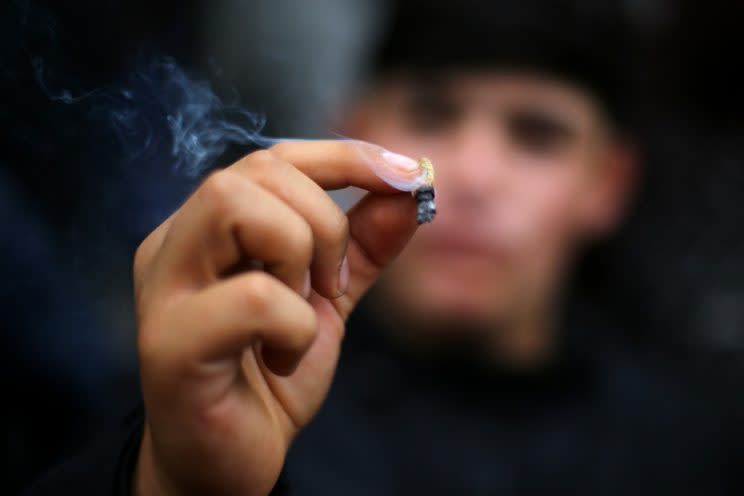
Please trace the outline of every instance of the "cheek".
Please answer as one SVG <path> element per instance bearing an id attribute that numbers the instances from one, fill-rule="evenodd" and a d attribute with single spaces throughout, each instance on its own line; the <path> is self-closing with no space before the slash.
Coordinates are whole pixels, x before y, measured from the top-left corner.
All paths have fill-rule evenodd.
<path id="1" fill-rule="evenodd" d="M 571 163 L 555 163 L 551 164 L 535 164 L 525 167 L 515 174 L 511 201 L 511 214 L 522 219 L 526 226 L 530 238 L 544 242 L 563 239 L 574 234 L 578 218 L 583 183 L 581 168 Z"/>
<path id="2" fill-rule="evenodd" d="M 580 227 L 580 203 L 583 192 L 581 175 L 567 166 L 563 169 L 557 168 L 553 171 L 537 171 L 530 178 L 523 178 L 521 187 L 515 189 L 515 196 L 512 204 L 515 223 L 521 224 L 515 245 L 520 272 L 530 286 L 552 287 L 553 283 L 560 277 L 578 240 Z"/>

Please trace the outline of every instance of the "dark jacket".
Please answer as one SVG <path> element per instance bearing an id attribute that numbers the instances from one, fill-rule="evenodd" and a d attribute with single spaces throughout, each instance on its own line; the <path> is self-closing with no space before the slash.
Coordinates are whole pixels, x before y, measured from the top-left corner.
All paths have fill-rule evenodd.
<path id="1" fill-rule="evenodd" d="M 728 397 L 711 384 L 680 371 L 639 348 L 630 346 L 594 325 L 572 325 L 560 361 L 526 375 L 491 369 L 457 356 L 427 358 L 392 344 L 364 309 L 352 316 L 333 389 L 318 415 L 293 444 L 275 494 L 280 495 L 531 495 L 744 495 L 744 418 L 733 395 Z M 129 494 L 142 422 L 141 412 L 118 434 L 49 473 L 27 494 Z"/>

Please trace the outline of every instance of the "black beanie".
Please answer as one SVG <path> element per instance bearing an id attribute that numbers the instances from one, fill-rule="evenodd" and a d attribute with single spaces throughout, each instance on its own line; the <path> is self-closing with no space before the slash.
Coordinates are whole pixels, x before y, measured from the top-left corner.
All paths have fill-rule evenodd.
<path id="1" fill-rule="evenodd" d="M 593 95 L 615 123 L 621 125 L 627 122 L 629 89 L 628 85 L 629 39 L 619 2 L 607 0 L 399 0 L 394 3 L 388 25 L 375 58 L 375 73 L 382 74 L 394 71 L 423 72 L 494 67 L 533 71 L 573 83 Z"/>

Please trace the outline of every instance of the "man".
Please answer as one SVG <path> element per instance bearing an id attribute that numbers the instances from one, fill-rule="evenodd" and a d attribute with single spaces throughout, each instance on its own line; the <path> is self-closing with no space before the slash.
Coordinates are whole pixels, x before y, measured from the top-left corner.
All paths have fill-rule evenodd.
<path id="1" fill-rule="evenodd" d="M 735 469 L 742 459 L 738 433 L 715 397 L 697 390 L 609 332 L 609 324 L 582 316 L 583 326 L 575 324 L 568 310 L 570 272 L 583 249 L 618 226 L 637 172 L 623 134 L 612 86 L 617 81 L 589 63 L 577 62 L 588 45 L 569 36 L 546 36 L 573 29 L 552 16 L 548 24 L 528 10 L 496 29 L 493 6 L 475 3 L 470 9 L 427 3 L 402 12 L 380 60 L 377 80 L 348 113 L 347 132 L 368 142 L 289 142 L 250 155 L 211 177 L 139 247 L 134 270 L 145 417 L 133 420 L 133 431 L 51 474 L 35 488 L 38 495 L 57 487 L 121 491 L 141 495 L 212 494 L 576 494 L 734 494 L 743 487 Z M 414 200 L 383 183 L 368 162 L 404 177 L 416 172 L 416 158 L 424 154 L 435 162 L 438 216 L 434 223 L 416 231 Z M 345 215 L 324 191 L 351 185 L 370 191 Z M 526 46 L 507 44 L 510 28 Z M 601 40 L 602 25 L 588 32 Z M 357 308 L 362 295 L 374 283 L 368 298 Z"/>

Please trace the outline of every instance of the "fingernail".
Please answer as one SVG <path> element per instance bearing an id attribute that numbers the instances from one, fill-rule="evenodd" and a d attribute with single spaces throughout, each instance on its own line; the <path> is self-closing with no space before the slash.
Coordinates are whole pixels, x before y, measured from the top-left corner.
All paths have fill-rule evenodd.
<path id="1" fill-rule="evenodd" d="M 343 260 L 339 270 L 338 289 L 338 294 L 339 296 L 343 295 L 347 291 L 349 282 L 350 274 L 348 262 L 346 255 Z"/>
<path id="2" fill-rule="evenodd" d="M 412 158 L 389 151 L 385 150 L 382 154 L 382 157 L 388 167 L 394 170 L 406 173 L 417 171 L 419 167 L 418 162 Z"/>
<path id="3" fill-rule="evenodd" d="M 302 295 L 305 299 L 309 298 L 312 288 L 311 283 L 311 279 L 310 270 L 306 271 L 306 272 L 303 284 Z"/>

